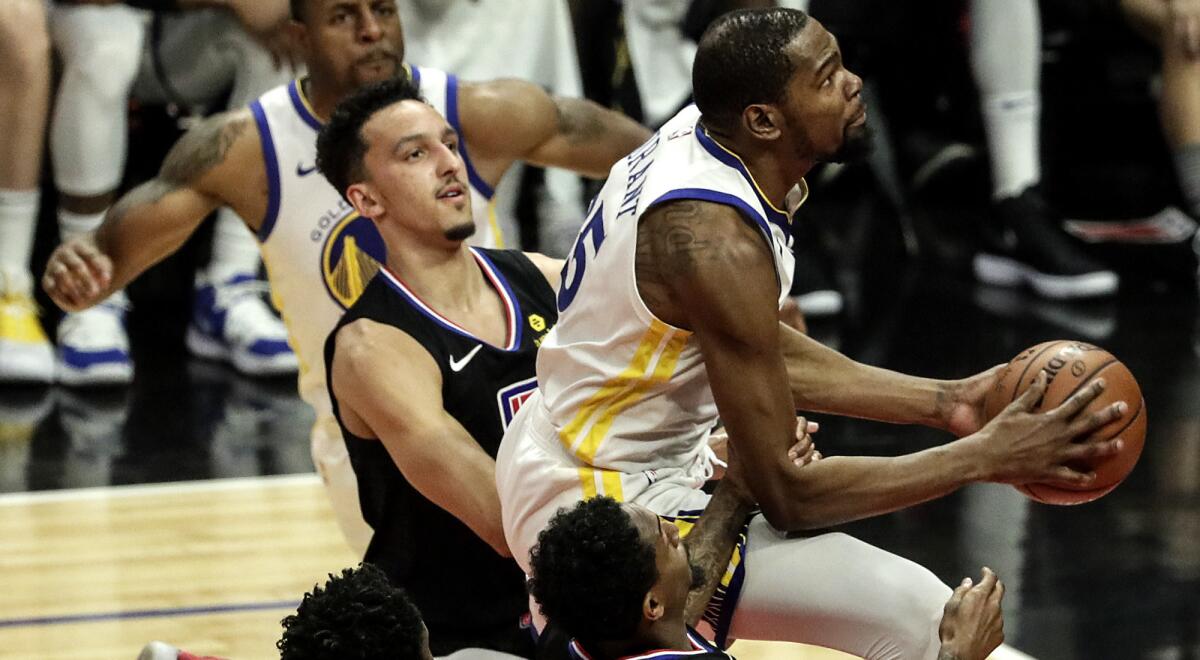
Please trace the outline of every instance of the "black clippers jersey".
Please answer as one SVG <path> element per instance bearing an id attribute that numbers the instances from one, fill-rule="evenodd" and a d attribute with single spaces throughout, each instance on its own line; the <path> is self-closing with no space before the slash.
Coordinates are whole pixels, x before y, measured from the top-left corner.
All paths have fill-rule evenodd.
<path id="1" fill-rule="evenodd" d="M 364 560 L 383 568 L 394 584 L 405 589 L 423 614 L 435 656 L 466 647 L 482 647 L 524 655 L 532 652 L 532 636 L 517 625 L 528 606 L 523 573 L 513 559 L 503 558 L 458 519 L 421 495 L 399 471 L 380 440 L 355 437 L 342 423 L 336 398 L 330 395 L 357 479 L 363 516 L 374 532 Z M 441 368 L 444 409 L 457 420 L 490 456 L 495 457 L 505 428 L 523 401 L 535 390 L 535 359 L 538 344 L 557 320 L 555 294 L 540 271 L 520 252 L 471 248 L 482 272 L 502 298 L 509 323 L 506 346 L 493 346 L 476 338 L 425 304 L 397 277 L 383 268 L 342 318 L 325 345 L 326 369 L 332 364 L 336 333 L 342 326 L 362 318 L 399 328 L 424 347 Z M 462 484 L 462 488 L 495 488 L 494 483 Z"/>

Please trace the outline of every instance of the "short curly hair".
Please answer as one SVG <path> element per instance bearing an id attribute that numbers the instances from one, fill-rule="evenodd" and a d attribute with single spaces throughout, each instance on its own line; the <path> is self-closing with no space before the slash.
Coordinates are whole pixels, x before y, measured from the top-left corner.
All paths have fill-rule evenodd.
<path id="1" fill-rule="evenodd" d="M 692 70 L 694 100 L 705 119 L 719 127 L 728 128 L 736 124 L 744 109 L 755 103 L 777 103 L 783 98 L 789 81 L 797 68 L 786 48 L 808 24 L 809 16 L 801 11 L 783 8 L 737 10 L 723 15 L 711 24 L 700 39 Z"/>
<path id="2" fill-rule="evenodd" d="M 297 612 L 282 619 L 284 631 L 276 646 L 281 653 L 281 660 L 366 660 L 403 658 L 416 659 L 424 657 L 423 650 L 426 643 L 423 623 L 419 611 L 402 590 L 390 584 L 383 571 L 371 564 L 360 564 L 359 568 L 343 570 L 340 576 L 330 575 L 324 587 L 314 586 L 313 591 L 305 594 Z"/>
<path id="3" fill-rule="evenodd" d="M 362 137 L 362 128 L 376 112 L 407 99 L 425 102 L 416 86 L 406 74 L 389 80 L 368 84 L 358 89 L 337 104 L 328 123 L 320 130 L 317 140 L 317 167 L 336 190 L 345 198 L 347 188 L 352 184 L 364 180 L 363 158 L 368 148 Z"/>
<path id="4" fill-rule="evenodd" d="M 572 508 L 559 510 L 538 537 L 538 543 L 531 553 L 532 576 L 528 585 L 544 616 L 585 645 L 603 641 L 628 639 L 634 635 L 642 616 L 642 600 L 658 579 L 654 546 L 642 539 L 630 515 L 613 498 L 601 496 L 581 502 Z"/>

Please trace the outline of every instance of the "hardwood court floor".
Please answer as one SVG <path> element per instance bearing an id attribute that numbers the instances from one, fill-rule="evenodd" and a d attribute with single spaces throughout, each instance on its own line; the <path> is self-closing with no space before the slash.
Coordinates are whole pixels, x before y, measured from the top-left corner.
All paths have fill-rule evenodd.
<path id="1" fill-rule="evenodd" d="M 193 652 L 246 660 L 274 657 L 280 619 L 293 610 L 301 595 L 329 573 L 356 562 L 344 545 L 316 475 L 297 476 L 218 480 L 155 486 L 86 489 L 0 496 L 0 572 L 4 577 L 0 597 L 0 659 L 133 659 L 148 640 L 164 640 Z M 801 660 L 830 660 L 850 657 L 824 649 L 742 642 L 734 648 L 742 660 L 767 660 L 786 657 Z"/>
<path id="2" fill-rule="evenodd" d="M 122 485 L 311 473 L 308 445 L 311 411 L 295 396 L 295 382 L 249 380 L 219 366 L 185 358 L 181 344 L 150 350 L 134 336 L 137 377 L 132 387 L 110 393 L 62 388 L 0 388 L 0 494 L 0 533 L 0 658 L 131 658 L 147 639 L 166 639 L 198 652 L 245 658 L 270 658 L 279 620 L 316 580 L 350 563 L 314 476 L 220 482 L 225 485 L 126 488 Z M 1044 340 L 1074 338 L 1098 343 L 1123 360 L 1141 383 L 1150 420 L 1146 450 L 1130 478 L 1111 494 L 1087 506 L 1057 507 L 1035 504 L 1007 486 L 979 486 L 909 509 L 843 526 L 840 530 L 925 566 L 949 584 L 991 565 L 1005 581 L 1005 635 L 1014 646 L 1042 660 L 1195 660 L 1200 658 L 1200 300 L 1195 293 L 1131 287 L 1114 300 L 1066 306 L 1016 292 L 988 289 L 941 273 L 885 272 L 848 302 L 841 319 L 813 324 L 814 336 L 863 362 L 930 377 L 954 377 L 978 372 Z M 826 455 L 898 455 L 949 441 L 941 431 L 813 415 L 822 425 L 817 442 Z M 738 644 L 740 660 L 765 660 L 760 650 Z M 823 658 L 773 648 L 772 658 Z"/>
<path id="3" fill-rule="evenodd" d="M 11 495 L 0 498 L 0 568 L 6 586 L 0 593 L 0 658 L 135 658 L 141 646 L 151 639 L 166 640 L 191 651 L 235 658 L 271 658 L 281 618 L 294 608 L 301 595 L 327 574 L 354 563 L 351 553 L 342 541 L 316 475 L 56 492 L 46 495 Z"/>

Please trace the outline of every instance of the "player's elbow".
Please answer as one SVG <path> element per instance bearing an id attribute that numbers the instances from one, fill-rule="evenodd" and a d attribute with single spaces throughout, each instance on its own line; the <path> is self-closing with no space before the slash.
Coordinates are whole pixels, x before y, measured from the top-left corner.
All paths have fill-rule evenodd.
<path id="1" fill-rule="evenodd" d="M 815 523 L 796 502 L 760 502 L 760 508 L 765 518 L 775 529 L 786 532 L 799 531 L 817 528 L 821 526 Z"/>
<path id="2" fill-rule="evenodd" d="M 813 530 L 844 522 L 829 506 L 830 501 L 803 475 L 790 475 L 785 487 L 773 489 L 759 497 L 759 506 L 766 520 L 776 529 L 787 532 Z"/>

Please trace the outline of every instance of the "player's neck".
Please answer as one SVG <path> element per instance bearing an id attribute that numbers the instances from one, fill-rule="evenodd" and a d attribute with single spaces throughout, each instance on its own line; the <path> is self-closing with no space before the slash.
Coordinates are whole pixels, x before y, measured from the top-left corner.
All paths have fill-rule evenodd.
<path id="1" fill-rule="evenodd" d="M 659 650 L 690 651 L 694 649 L 687 635 L 686 625 L 681 620 L 676 622 L 659 622 L 653 625 L 639 627 L 638 634 L 633 640 L 621 642 L 609 642 L 597 644 L 593 656 L 597 660 L 612 660 L 633 655 L 642 655 Z M 592 652 L 590 647 L 584 650 Z"/>
<path id="2" fill-rule="evenodd" d="M 437 309 L 446 311 L 473 307 L 482 295 L 487 295 L 489 286 L 466 243 L 430 245 L 421 243 L 411 237 L 403 236 L 391 240 L 385 236 L 388 256 L 387 267 L 422 299 Z"/>
<path id="3" fill-rule="evenodd" d="M 785 209 L 787 194 L 815 165 L 815 160 L 798 158 L 779 149 L 765 148 L 760 141 L 750 139 L 740 134 L 729 134 L 706 127 L 709 136 L 738 157 L 746 167 L 755 183 L 770 202 L 780 209 Z"/>
<path id="4" fill-rule="evenodd" d="M 337 104 L 343 97 L 349 94 L 351 90 L 338 90 L 335 85 L 316 79 L 310 74 L 300 80 L 301 92 L 308 101 L 315 116 L 321 123 L 327 123 Z"/>

